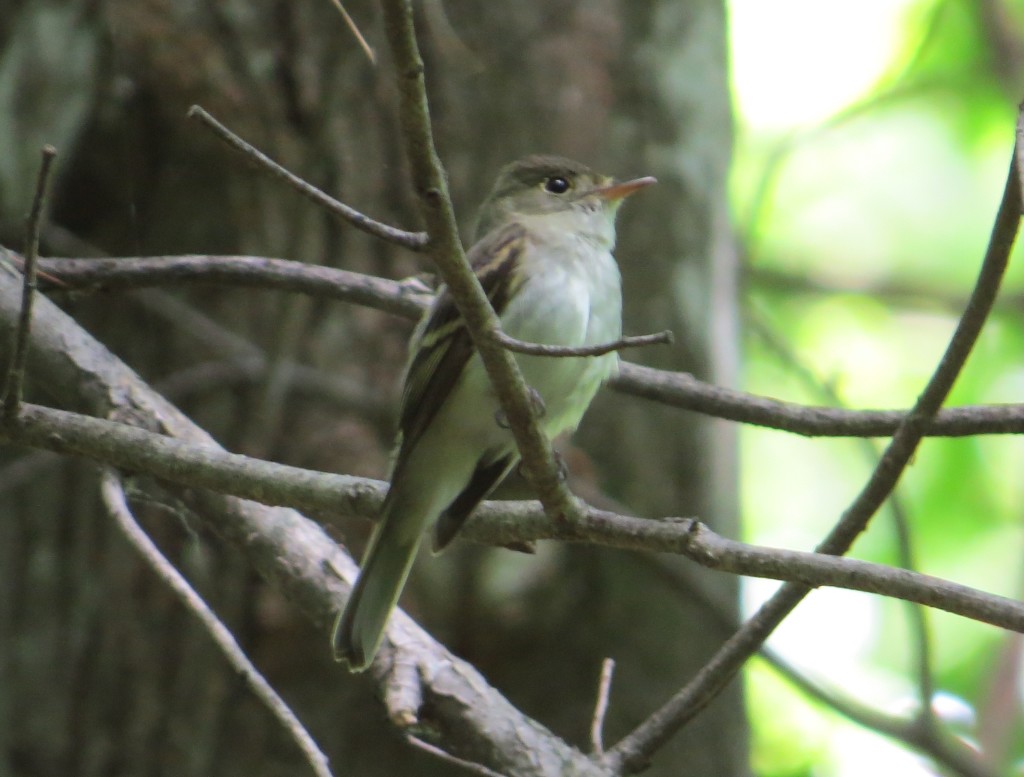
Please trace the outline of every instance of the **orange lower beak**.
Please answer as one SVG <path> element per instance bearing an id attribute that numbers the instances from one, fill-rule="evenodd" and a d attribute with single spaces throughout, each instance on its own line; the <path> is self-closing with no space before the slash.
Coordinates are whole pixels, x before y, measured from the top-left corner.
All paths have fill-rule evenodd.
<path id="1" fill-rule="evenodd" d="M 614 183 L 610 185 L 598 188 L 592 192 L 601 198 L 610 201 L 615 201 L 620 200 L 647 186 L 657 183 L 657 179 L 651 176 L 647 176 L 619 183 Z"/>

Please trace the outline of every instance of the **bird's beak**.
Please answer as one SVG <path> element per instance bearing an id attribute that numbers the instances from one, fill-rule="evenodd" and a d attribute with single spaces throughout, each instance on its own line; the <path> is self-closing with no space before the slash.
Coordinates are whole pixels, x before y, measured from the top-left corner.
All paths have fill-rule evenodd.
<path id="1" fill-rule="evenodd" d="M 592 193 L 604 200 L 611 202 L 617 202 L 639 190 L 653 184 L 657 183 L 657 179 L 651 176 L 647 176 L 623 182 L 615 183 L 597 188 Z"/>

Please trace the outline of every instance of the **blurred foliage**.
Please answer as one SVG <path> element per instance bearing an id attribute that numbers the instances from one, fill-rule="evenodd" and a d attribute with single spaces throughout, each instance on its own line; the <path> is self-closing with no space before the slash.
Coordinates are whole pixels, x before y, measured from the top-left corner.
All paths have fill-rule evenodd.
<path id="1" fill-rule="evenodd" d="M 904 407 L 913 402 L 941 355 L 977 272 L 1004 182 L 1013 139 L 1016 104 L 1024 95 L 1024 2 L 1005 0 L 910 0 L 856 4 L 773 3 L 771 17 L 752 0 L 732 0 L 731 9 L 739 134 L 732 186 L 736 227 L 747 255 L 746 389 L 760 394 L 827 405 L 836 397 L 850 407 Z M 909 523 L 919 570 L 1018 599 L 1024 589 L 1024 439 L 988 437 L 926 441 L 897 491 Z M 784 626 L 773 644 L 812 677 L 827 678 L 827 685 L 889 714 L 911 713 L 917 698 L 915 640 L 905 604 L 820 591 Z M 804 440 L 768 430 L 743 429 L 743 520 L 749 541 L 808 549 L 823 535 L 862 484 L 873 463 L 860 440 Z M 942 613 L 930 612 L 938 711 L 956 733 L 987 746 L 997 773 L 1023 773 L 1022 662 L 1018 636 Z M 757 774 L 935 773 L 934 765 L 902 753 L 896 747 L 811 704 L 759 662 L 749 672 Z M 954 404 L 1024 401 L 1024 257 L 1018 249 L 997 309 L 950 400 Z M 853 550 L 855 556 L 891 564 L 898 560 L 891 514 L 883 512 Z M 839 40 L 849 30 L 854 40 L 863 27 L 866 41 L 889 42 L 885 52 L 864 44 L 861 57 Z M 754 582 L 746 594 L 752 607 L 771 586 Z M 848 89 L 844 105 L 821 82 Z M 802 61 L 805 67 L 786 70 L 775 59 Z M 842 642 L 858 647 L 852 657 Z"/>

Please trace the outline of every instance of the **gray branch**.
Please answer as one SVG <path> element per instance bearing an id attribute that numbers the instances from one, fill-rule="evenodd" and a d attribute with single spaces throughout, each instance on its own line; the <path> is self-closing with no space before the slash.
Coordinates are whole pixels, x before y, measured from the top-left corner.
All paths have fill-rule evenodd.
<path id="1" fill-rule="evenodd" d="M 414 319 L 421 314 L 429 298 L 411 285 L 352 272 L 281 259 L 247 256 L 194 255 L 190 256 L 42 259 L 39 267 L 62 284 L 59 288 L 98 291 L 194 283 L 277 289 L 358 304 Z M 622 361 L 619 374 L 608 382 L 614 391 L 718 418 L 785 431 L 810 437 L 890 437 L 908 412 L 904 410 L 860 410 L 806 405 L 755 395 L 706 383 L 688 374 L 666 371 Z M 992 434 L 1024 434 L 1024 403 L 945 408 L 923 427 L 927 436 L 959 437 Z M 14 264 L 21 264 L 19 254 L 0 248 L 0 255 L 6 253 Z M 40 285 L 46 289 L 46 281 L 41 277 Z"/>

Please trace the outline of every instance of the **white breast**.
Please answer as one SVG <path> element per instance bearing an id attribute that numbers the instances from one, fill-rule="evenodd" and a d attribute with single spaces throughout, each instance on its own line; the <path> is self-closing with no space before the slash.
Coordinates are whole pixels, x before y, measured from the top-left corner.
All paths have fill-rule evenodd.
<path id="1" fill-rule="evenodd" d="M 621 338 L 621 281 L 618 268 L 608 248 L 578 237 L 562 237 L 563 233 L 554 240 L 545 234 L 542 244 L 532 243 L 521 259 L 528 278 L 502 315 L 502 326 L 509 335 L 524 341 L 555 345 L 576 346 L 606 343 Z M 619 359 L 614 352 L 603 356 L 567 358 L 516 355 L 525 379 L 544 399 L 546 411 L 543 422 L 550 437 L 575 428 L 602 382 L 616 370 Z"/>

